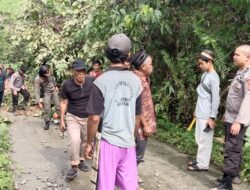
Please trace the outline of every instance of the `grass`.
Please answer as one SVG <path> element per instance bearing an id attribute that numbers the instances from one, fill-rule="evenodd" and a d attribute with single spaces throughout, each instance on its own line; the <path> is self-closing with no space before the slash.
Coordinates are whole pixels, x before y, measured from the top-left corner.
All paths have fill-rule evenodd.
<path id="1" fill-rule="evenodd" d="M 0 190 L 8 190 L 13 189 L 13 180 L 12 173 L 10 169 L 10 165 L 11 163 L 8 152 L 10 147 L 9 140 L 8 127 L 6 121 L 0 117 L 0 157 Z"/>
<path id="2" fill-rule="evenodd" d="M 197 151 L 197 145 L 195 142 L 194 127 L 191 131 L 187 131 L 186 128 L 181 127 L 165 121 L 165 125 L 164 129 L 161 125 L 157 130 L 157 133 L 156 138 L 161 141 L 171 145 L 178 150 L 186 154 L 193 159 L 195 159 Z M 213 145 L 212 156 L 211 160 L 213 164 L 219 167 L 220 169 L 223 164 L 223 146 L 220 142 L 214 141 Z"/>
<path id="3" fill-rule="evenodd" d="M 6 13 L 10 13 L 11 15 L 14 14 L 18 13 L 20 6 L 22 2 L 22 0 L 0 0 L 0 12 Z"/>
<path id="4" fill-rule="evenodd" d="M 162 117 L 163 118 L 158 117 L 158 127 L 156 137 L 158 140 L 166 143 L 173 146 L 175 148 L 181 152 L 182 152 L 193 158 L 195 158 L 197 150 L 197 146 L 195 142 L 194 132 L 194 128 L 190 131 L 188 132 L 185 128 L 172 123 L 167 120 L 166 118 Z M 216 140 L 214 140 L 211 160 L 213 164 L 219 168 L 222 168 L 224 160 L 223 150 L 224 150 L 222 143 L 221 143 Z M 250 145 L 246 144 L 244 148 L 244 161 L 242 165 L 241 171 L 241 175 L 244 181 L 250 181 Z M 222 136 L 223 127 L 221 126 L 220 125 L 220 129 L 217 128 L 217 133 L 216 131 L 215 136 L 220 137 Z"/>

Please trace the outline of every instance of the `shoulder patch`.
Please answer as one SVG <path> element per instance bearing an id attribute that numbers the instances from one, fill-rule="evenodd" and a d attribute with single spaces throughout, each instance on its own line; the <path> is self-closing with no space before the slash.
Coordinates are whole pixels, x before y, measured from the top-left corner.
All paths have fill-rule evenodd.
<path id="1" fill-rule="evenodd" d="M 247 81 L 247 86 L 249 92 L 250 90 L 250 78 L 248 78 Z"/>

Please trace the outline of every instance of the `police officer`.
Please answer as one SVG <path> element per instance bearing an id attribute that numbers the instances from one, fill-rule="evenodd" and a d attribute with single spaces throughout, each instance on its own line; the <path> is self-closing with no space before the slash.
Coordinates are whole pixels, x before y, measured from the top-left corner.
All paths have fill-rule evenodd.
<path id="1" fill-rule="evenodd" d="M 250 45 L 242 45 L 237 47 L 234 53 L 233 60 L 235 65 L 239 67 L 239 69 L 230 86 L 227 98 L 226 105 L 226 109 L 224 117 L 225 127 L 226 131 L 225 140 L 224 167 L 223 170 L 224 174 L 222 180 L 218 186 L 211 190 L 232 190 L 232 182 L 233 178 L 239 175 L 242 158 L 242 149 L 244 136 L 246 132 L 247 128 L 250 124 L 250 116 L 249 112 L 250 98 Z"/>
<path id="2" fill-rule="evenodd" d="M 24 106 L 26 106 L 28 102 L 30 97 L 30 93 L 29 93 L 25 84 L 24 85 L 25 78 L 25 74 L 27 70 L 27 67 L 23 65 L 18 69 L 18 71 L 14 73 L 11 77 L 10 82 L 10 87 L 12 91 L 12 94 L 13 108 L 9 111 L 14 112 L 16 111 L 18 106 L 18 102 L 19 94 L 21 94 L 24 98 Z"/>
<path id="3" fill-rule="evenodd" d="M 56 112 L 59 114 L 60 110 L 59 98 L 58 93 L 58 89 L 55 82 L 54 77 L 52 76 L 48 65 L 44 64 L 45 65 L 41 65 L 39 69 L 39 73 L 36 77 L 34 81 L 35 95 L 36 99 L 36 103 L 40 109 L 43 109 L 43 105 L 40 101 L 40 93 L 43 88 L 44 94 L 44 99 L 43 97 L 44 106 L 45 114 L 44 112 L 44 117 L 45 123 L 44 130 L 48 130 L 49 128 L 50 123 L 51 103 L 51 99 L 55 107 Z"/>

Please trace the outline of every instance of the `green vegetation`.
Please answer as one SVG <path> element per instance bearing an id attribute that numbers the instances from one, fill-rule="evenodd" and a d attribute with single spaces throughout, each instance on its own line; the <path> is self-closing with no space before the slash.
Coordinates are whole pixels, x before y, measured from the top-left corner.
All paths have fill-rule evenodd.
<path id="1" fill-rule="evenodd" d="M 0 12 L 6 13 L 10 13 L 12 15 L 18 13 L 18 12 L 20 9 L 20 7 L 22 0 L 0 0 Z"/>
<path id="2" fill-rule="evenodd" d="M 8 128 L 7 123 L 9 122 L 0 117 L 0 140 L 1 138 L 0 145 L 0 190 L 4 190 L 13 189 L 13 181 L 12 174 L 10 170 L 10 166 L 11 162 L 8 154 L 9 148 L 9 141 Z"/>
<path id="3" fill-rule="evenodd" d="M 3 32 L 0 28 L 0 59 L 5 63 L 25 64 L 32 68 L 30 72 L 35 72 L 41 63 L 46 62 L 52 66 L 59 84 L 69 75 L 68 68 L 74 58 L 83 58 L 88 64 L 93 57 L 103 58 L 103 51 L 110 36 L 115 33 L 122 32 L 130 36 L 133 42 L 133 52 L 144 47 L 153 56 L 155 71 L 152 77 L 153 91 L 156 107 L 160 127 L 157 138 L 174 145 L 191 154 L 196 150 L 193 133 L 186 133 L 185 128 L 192 119 L 196 98 L 195 89 L 201 76 L 196 66 L 196 56 L 204 49 L 212 49 L 216 55 L 215 66 L 221 78 L 222 99 L 219 118 L 223 115 L 227 88 L 230 80 L 235 72 L 230 56 L 236 46 L 243 43 L 249 43 L 250 35 L 250 24 L 249 0 L 230 0 L 226 1 L 216 0 L 126 0 L 73 0 L 25 0 L 21 11 L 15 23 L 4 20 L 10 30 Z M 214 163 L 221 165 L 223 157 L 220 153 L 220 146 L 215 145 L 213 156 Z M 245 156 L 245 162 L 243 166 L 243 174 L 250 181 L 250 157 Z M 223 127 L 217 127 L 216 136 L 223 136 Z M 28 75 L 31 79 L 33 74 Z M 1 0 L 4 4 L 6 0 Z"/>
<path id="4" fill-rule="evenodd" d="M 244 149 L 244 160 L 241 173 L 243 177 L 244 176 L 246 178 L 244 179 L 250 181 L 250 146 L 249 144 L 245 146 Z"/>
<path id="5" fill-rule="evenodd" d="M 7 65 L 15 63 L 15 61 L 13 61 L 13 57 L 16 57 L 12 53 L 13 50 L 11 44 L 11 35 L 13 35 L 15 22 L 18 13 L 21 9 L 21 4 L 22 0 L 0 0 L 0 60 L 1 58 L 0 63 L 6 64 Z"/>
<path id="6" fill-rule="evenodd" d="M 187 131 L 186 128 L 181 127 L 174 124 L 168 121 L 167 118 L 158 118 L 158 131 L 156 137 L 159 141 L 165 142 L 172 145 L 178 149 L 178 150 L 191 156 L 195 158 L 197 151 L 197 146 L 194 140 L 195 139 L 194 132 L 194 126 L 191 131 Z M 213 147 L 212 158 L 212 162 L 217 166 L 222 166 L 223 164 L 223 146 L 220 142 L 214 141 Z"/>

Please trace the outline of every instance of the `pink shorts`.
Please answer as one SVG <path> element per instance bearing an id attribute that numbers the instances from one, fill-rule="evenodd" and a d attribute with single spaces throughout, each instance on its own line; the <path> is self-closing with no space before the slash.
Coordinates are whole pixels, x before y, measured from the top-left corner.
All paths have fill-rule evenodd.
<path id="1" fill-rule="evenodd" d="M 99 160 L 98 179 L 98 190 L 114 190 L 116 186 L 123 190 L 135 190 L 138 188 L 137 171 L 136 156 L 135 147 L 129 148 L 123 148 L 110 144 L 106 140 L 101 140 Z"/>

